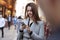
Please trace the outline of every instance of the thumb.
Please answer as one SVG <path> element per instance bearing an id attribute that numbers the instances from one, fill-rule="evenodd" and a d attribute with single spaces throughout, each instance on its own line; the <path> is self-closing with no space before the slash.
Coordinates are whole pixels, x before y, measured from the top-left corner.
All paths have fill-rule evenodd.
<path id="1" fill-rule="evenodd" d="M 26 30 L 28 27 L 29 26 L 26 26 Z"/>

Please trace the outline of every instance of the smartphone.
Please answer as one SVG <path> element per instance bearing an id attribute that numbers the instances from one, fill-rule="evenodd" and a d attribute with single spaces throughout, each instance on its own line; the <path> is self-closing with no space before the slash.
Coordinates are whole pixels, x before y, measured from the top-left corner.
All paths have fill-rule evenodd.
<path id="1" fill-rule="evenodd" d="M 22 21 L 22 26 L 26 26 L 27 25 L 23 22 Z"/>

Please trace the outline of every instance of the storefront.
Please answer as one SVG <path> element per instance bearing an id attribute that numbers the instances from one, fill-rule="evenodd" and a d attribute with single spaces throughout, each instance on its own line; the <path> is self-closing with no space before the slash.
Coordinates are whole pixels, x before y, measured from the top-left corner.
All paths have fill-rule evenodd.
<path id="1" fill-rule="evenodd" d="M 4 16 L 2 17 L 8 17 L 8 15 L 14 16 L 15 6 L 15 2 L 16 0 L 11 1 L 13 0 L 8 1 L 10 0 L 5 1 L 7 0 L 0 0 L 0 14 Z"/>
<path id="2" fill-rule="evenodd" d="M 15 5 L 14 7 L 15 3 L 15 0 L 14 1 L 10 0 L 0 0 L 0 15 L 1 15 L 5 18 L 7 19 L 8 15 L 10 15 L 12 16 L 10 17 L 15 16 L 15 12 L 14 14 L 15 10 Z M 6 23 L 6 27 L 8 25 L 7 21 Z M 12 20 L 12 19 L 11 18 L 11 20 Z"/>

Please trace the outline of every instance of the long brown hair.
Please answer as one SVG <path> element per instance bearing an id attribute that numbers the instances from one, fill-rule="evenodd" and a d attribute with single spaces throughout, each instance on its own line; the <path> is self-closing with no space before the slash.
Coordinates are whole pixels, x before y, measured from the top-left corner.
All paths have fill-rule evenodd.
<path id="1" fill-rule="evenodd" d="M 25 11 L 25 18 L 28 18 L 29 16 L 26 12 L 27 11 L 27 7 L 30 6 L 32 10 L 33 17 L 35 18 L 33 20 L 36 24 L 38 20 L 39 22 L 40 20 L 40 19 L 38 15 L 38 11 L 37 7 L 38 9 L 37 5 L 36 5 L 33 3 L 28 3 L 26 6 Z"/>

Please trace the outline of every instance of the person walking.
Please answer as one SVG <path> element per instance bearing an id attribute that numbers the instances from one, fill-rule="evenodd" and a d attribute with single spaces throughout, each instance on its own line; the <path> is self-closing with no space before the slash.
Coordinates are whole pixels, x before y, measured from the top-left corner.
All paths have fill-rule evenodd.
<path id="1" fill-rule="evenodd" d="M 8 28 L 10 31 L 11 21 L 11 15 L 9 15 L 7 19 L 8 21 Z"/>
<path id="2" fill-rule="evenodd" d="M 1 14 L 0 17 L 0 29 L 2 32 L 2 39 L 4 36 L 4 32 L 5 20 L 2 16 Z"/>
<path id="3" fill-rule="evenodd" d="M 17 33 L 18 33 L 23 21 L 23 20 L 20 15 L 17 20 Z"/>
<path id="4" fill-rule="evenodd" d="M 14 16 L 12 20 L 13 20 L 13 24 L 14 24 L 16 30 L 17 24 L 17 16 Z"/>

